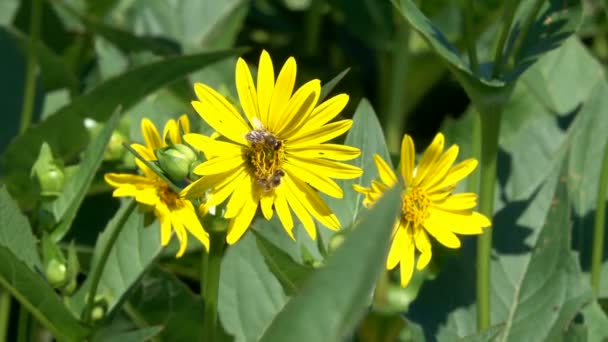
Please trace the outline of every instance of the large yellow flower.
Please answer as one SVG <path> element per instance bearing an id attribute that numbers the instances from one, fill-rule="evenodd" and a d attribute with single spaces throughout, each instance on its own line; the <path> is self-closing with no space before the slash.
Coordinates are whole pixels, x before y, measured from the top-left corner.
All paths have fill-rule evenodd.
<path id="1" fill-rule="evenodd" d="M 181 257 L 186 250 L 188 239 L 187 231 L 194 235 L 208 250 L 209 244 L 209 235 L 203 228 L 199 220 L 194 207 L 190 201 L 180 198 L 179 194 L 173 191 L 166 182 L 159 177 L 142 162 L 136 158 L 137 165 L 142 175 L 109 173 L 105 175 L 106 182 L 116 188 L 113 193 L 113 197 L 132 197 L 146 209 L 151 209 L 161 224 L 161 246 L 167 246 L 174 230 L 180 243 L 180 247 L 176 257 Z M 145 117 L 141 123 L 142 132 L 146 145 L 136 144 L 131 145 L 141 156 L 148 160 L 157 160 L 154 151 L 167 145 L 166 141 L 177 144 L 182 142 L 181 131 L 189 133 L 189 122 L 186 116 L 182 115 L 178 120 L 169 120 L 165 126 L 162 139 L 153 123 Z"/>
<path id="2" fill-rule="evenodd" d="M 423 155 L 416 169 L 415 164 L 415 150 L 412 138 L 405 134 L 401 148 L 401 173 L 405 186 L 402 196 L 402 212 L 400 217 L 395 223 L 391 246 L 386 264 L 387 269 L 391 270 L 400 264 L 401 285 L 405 287 L 409 282 L 413 274 L 415 254 L 419 254 L 416 266 L 417 270 L 423 270 L 428 264 L 432 255 L 429 234 L 447 248 L 458 248 L 461 244 L 459 238 L 454 234 L 473 235 L 482 233 L 483 228 L 489 227 L 491 223 L 487 217 L 473 210 L 477 204 L 477 195 L 473 193 L 451 194 L 458 182 L 470 174 L 477 167 L 477 160 L 469 159 L 453 166 L 458 154 L 459 149 L 457 145 L 453 145 L 444 152 L 444 136 L 439 132 Z M 378 170 L 380 181 L 373 181 L 370 188 L 354 185 L 355 190 L 365 195 L 363 203 L 366 207 L 370 207 L 382 196 L 384 192 L 397 183 L 397 177 L 391 167 L 378 155 L 374 155 L 374 160 Z"/>
<path id="3" fill-rule="evenodd" d="M 352 119 L 328 123 L 340 113 L 348 102 L 348 96 L 343 93 L 318 104 L 321 89 L 320 80 L 312 80 L 294 91 L 296 75 L 296 63 L 293 57 L 288 59 L 275 80 L 273 65 L 269 55 L 264 50 L 260 58 L 256 86 L 246 62 L 239 58 L 236 68 L 236 86 L 241 106 L 247 121 L 231 103 L 207 85 L 196 83 L 194 89 L 199 101 L 193 101 L 192 105 L 199 114 L 221 137 L 216 140 L 197 134 L 187 134 L 184 138 L 189 144 L 203 151 L 209 160 L 194 169 L 194 173 L 204 177 L 184 189 L 183 195 L 189 198 L 199 198 L 207 195 L 205 207 L 217 205 L 229 198 L 224 216 L 230 219 L 226 241 L 231 244 L 239 240 L 250 225 L 259 206 L 264 217 L 270 220 L 275 210 L 287 233 L 293 238 L 293 211 L 311 237 L 317 238 L 313 217 L 329 229 L 336 230 L 341 226 L 338 220 L 316 190 L 336 198 L 343 198 L 343 191 L 333 179 L 349 179 L 359 177 L 362 173 L 360 168 L 335 161 L 349 160 L 360 156 L 360 149 L 326 142 L 345 133 L 352 125 Z"/>

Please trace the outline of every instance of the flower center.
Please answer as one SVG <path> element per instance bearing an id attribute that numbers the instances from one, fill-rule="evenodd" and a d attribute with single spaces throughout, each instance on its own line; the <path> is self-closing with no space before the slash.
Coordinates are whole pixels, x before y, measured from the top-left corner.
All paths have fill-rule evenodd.
<path id="1" fill-rule="evenodd" d="M 411 224 L 409 225 L 415 229 L 422 224 L 428 215 L 428 210 L 430 201 L 425 191 L 422 189 L 415 187 L 407 190 L 404 194 L 402 198 L 403 203 L 402 208 L 403 216 L 404 220 Z"/>
<path id="2" fill-rule="evenodd" d="M 256 183 L 265 193 L 271 191 L 281 183 L 281 179 L 284 175 L 284 171 L 281 168 L 284 158 L 285 153 L 283 143 L 274 135 L 263 128 L 259 128 L 251 131 L 244 136 L 251 144 L 248 157 L 253 170 Z"/>
<path id="3" fill-rule="evenodd" d="M 157 194 L 161 201 L 167 205 L 171 209 L 176 209 L 180 203 L 180 199 L 179 194 L 175 193 L 161 178 L 156 183 Z"/>

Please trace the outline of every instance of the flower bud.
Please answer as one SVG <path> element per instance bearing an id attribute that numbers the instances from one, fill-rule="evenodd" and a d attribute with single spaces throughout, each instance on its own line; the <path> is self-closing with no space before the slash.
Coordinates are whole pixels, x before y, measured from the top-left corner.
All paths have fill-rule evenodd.
<path id="1" fill-rule="evenodd" d="M 31 175 L 35 180 L 39 186 L 41 195 L 46 196 L 57 196 L 61 193 L 65 180 L 64 170 L 60 162 L 54 160 L 50 146 L 45 143 L 43 143 L 37 159 L 31 170 Z"/>
<path id="2" fill-rule="evenodd" d="M 342 234 L 338 233 L 334 235 L 333 235 L 329 241 L 328 247 L 330 255 L 334 253 L 343 243 L 345 240 L 345 236 Z"/>
<path id="3" fill-rule="evenodd" d="M 198 155 L 189 147 L 182 144 L 175 144 L 177 145 L 170 146 L 156 150 L 155 153 L 161 168 L 175 183 L 183 180 L 190 174 L 191 166 L 198 161 Z"/>
<path id="4" fill-rule="evenodd" d="M 110 161 L 120 160 L 123 156 L 125 152 L 125 149 L 122 144 L 127 140 L 124 135 L 117 131 L 113 131 L 105 151 L 104 152 L 103 160 Z"/>
<path id="5" fill-rule="evenodd" d="M 91 322 L 96 322 L 104 318 L 106 311 L 104 307 L 102 306 L 95 305 L 92 309 L 90 315 L 91 318 Z"/>
<path id="6" fill-rule="evenodd" d="M 50 284 L 54 287 L 58 287 L 63 286 L 67 278 L 67 269 L 65 264 L 55 259 L 51 259 L 47 264 L 45 268 L 45 274 Z"/>

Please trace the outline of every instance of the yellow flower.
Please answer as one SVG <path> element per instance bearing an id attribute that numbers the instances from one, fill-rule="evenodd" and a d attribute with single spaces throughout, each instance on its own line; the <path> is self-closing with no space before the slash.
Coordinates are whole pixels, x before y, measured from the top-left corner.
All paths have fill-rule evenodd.
<path id="1" fill-rule="evenodd" d="M 473 210 L 477 204 L 477 195 L 473 193 L 451 194 L 458 182 L 470 174 L 477 167 L 477 160 L 469 159 L 453 166 L 458 154 L 459 149 L 457 145 L 453 145 L 444 152 L 444 136 L 439 132 L 422 157 L 416 169 L 415 166 L 415 151 L 412 139 L 406 134 L 403 139 L 401 149 L 401 173 L 405 186 L 402 196 L 402 212 L 400 217 L 395 223 L 391 246 L 386 264 L 387 269 L 392 270 L 400 263 L 401 286 L 405 287 L 409 282 L 413 273 L 415 254 L 419 254 L 416 266 L 417 270 L 423 270 L 428 264 L 432 255 L 429 234 L 447 248 L 458 248 L 461 244 L 459 238 L 454 234 L 472 235 L 481 234 L 484 229 L 492 224 L 487 217 Z M 397 183 L 397 177 L 391 167 L 378 155 L 374 155 L 374 160 L 378 170 L 380 181 L 373 181 L 370 188 L 354 185 L 355 190 L 365 195 L 363 206 L 370 207 L 382 196 L 385 191 Z"/>
<path id="2" fill-rule="evenodd" d="M 264 217 L 269 220 L 275 211 L 287 232 L 293 240 L 293 211 L 311 237 L 317 238 L 313 217 L 329 229 L 336 230 L 340 227 L 339 221 L 316 190 L 336 198 L 343 198 L 343 191 L 333 179 L 349 179 L 359 177 L 362 173 L 360 168 L 335 161 L 349 160 L 360 156 L 360 149 L 326 142 L 346 132 L 352 125 L 352 119 L 328 123 L 340 113 L 348 102 L 348 96 L 343 93 L 318 104 L 321 89 L 320 80 L 312 80 L 294 91 L 296 75 L 296 63 L 293 57 L 288 59 L 275 80 L 273 65 L 268 53 L 263 51 L 260 58 L 256 87 L 246 62 L 239 58 L 236 68 L 236 86 L 241 106 L 247 122 L 236 108 L 221 95 L 206 85 L 198 83 L 194 87 L 198 100 L 191 103 L 199 114 L 221 137 L 215 140 L 198 134 L 188 134 L 183 137 L 189 144 L 203 151 L 208 160 L 194 169 L 194 173 L 204 177 L 183 190 L 182 194 L 189 199 L 207 196 L 205 208 L 220 204 L 229 198 L 224 216 L 230 220 L 226 242 L 232 244 L 239 240 L 250 225 L 259 206 Z"/>
<path id="3" fill-rule="evenodd" d="M 151 209 L 161 224 L 161 246 L 167 246 L 174 230 L 180 243 L 180 248 L 176 257 L 181 257 L 186 250 L 188 239 L 187 231 L 194 235 L 208 250 L 209 244 L 209 235 L 203 228 L 199 220 L 194 207 L 190 201 L 180 198 L 179 194 L 173 191 L 166 182 L 159 177 L 142 162 L 136 158 L 137 165 L 142 175 L 109 173 L 105 175 L 106 182 L 116 188 L 113 193 L 113 197 L 132 197 L 146 209 Z M 149 119 L 144 118 L 141 123 L 142 132 L 146 145 L 136 144 L 131 145 L 141 156 L 148 160 L 156 160 L 154 150 L 168 145 L 166 141 L 177 144 L 182 142 L 181 132 L 189 132 L 189 122 L 186 116 L 182 115 L 178 120 L 169 120 L 165 126 L 162 141 L 157 129 Z"/>

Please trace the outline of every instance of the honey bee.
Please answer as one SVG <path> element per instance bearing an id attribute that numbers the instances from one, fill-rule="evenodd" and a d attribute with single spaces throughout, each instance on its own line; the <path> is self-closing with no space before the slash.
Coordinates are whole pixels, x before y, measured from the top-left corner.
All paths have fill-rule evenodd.
<path id="1" fill-rule="evenodd" d="M 245 139 L 253 144 L 263 145 L 262 146 L 275 151 L 279 150 L 282 146 L 282 142 L 276 138 L 273 134 L 265 130 L 252 130 L 245 135 Z"/>
<path id="2" fill-rule="evenodd" d="M 263 190 L 264 192 L 268 192 L 275 188 L 279 186 L 281 182 L 281 178 L 285 175 L 284 171 L 280 170 L 276 170 L 271 176 L 267 177 L 258 177 L 256 180 L 256 184 L 260 186 Z"/>

